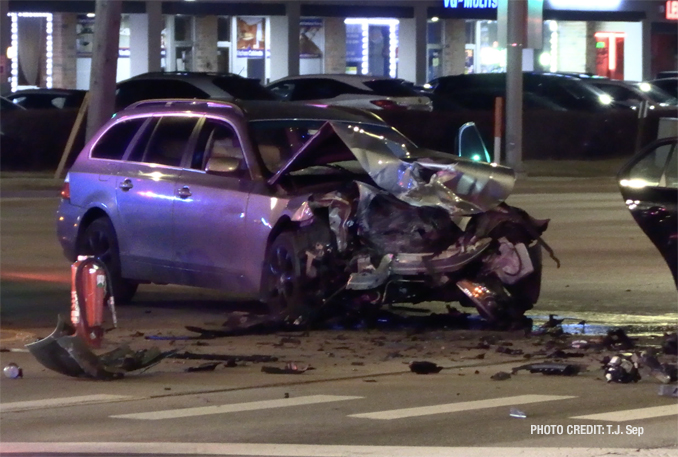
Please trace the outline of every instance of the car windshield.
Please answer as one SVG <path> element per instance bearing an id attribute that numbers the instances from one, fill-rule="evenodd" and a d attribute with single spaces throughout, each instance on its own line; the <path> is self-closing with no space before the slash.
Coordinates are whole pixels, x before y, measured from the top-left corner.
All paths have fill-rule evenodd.
<path id="1" fill-rule="evenodd" d="M 221 89 L 227 92 L 237 99 L 246 100 L 276 100 L 277 98 L 274 94 L 260 84 L 257 80 L 253 79 L 238 77 L 225 77 L 222 76 L 214 78 L 213 83 Z"/>
<path id="2" fill-rule="evenodd" d="M 294 155 L 304 144 L 310 140 L 327 121 L 314 119 L 310 120 L 290 119 L 292 120 L 264 120 L 250 121 L 250 128 L 254 142 L 258 148 L 265 166 L 271 174 L 278 172 Z M 361 124 L 362 128 L 369 132 L 404 145 L 409 151 L 418 149 L 412 142 L 390 126 L 386 126 L 370 124 Z M 324 166 L 334 162 L 330 156 L 338 158 L 337 163 L 341 163 L 342 168 L 351 169 L 352 172 L 359 172 L 357 163 L 351 155 L 349 161 L 346 154 L 337 153 L 335 142 L 322 151 L 328 151 L 327 160 L 321 160 Z"/>
<path id="3" fill-rule="evenodd" d="M 375 94 L 383 96 L 404 97 L 416 96 L 418 95 L 414 89 L 405 85 L 402 80 L 396 79 L 382 79 L 380 80 L 367 81 L 363 84 L 370 88 Z"/>

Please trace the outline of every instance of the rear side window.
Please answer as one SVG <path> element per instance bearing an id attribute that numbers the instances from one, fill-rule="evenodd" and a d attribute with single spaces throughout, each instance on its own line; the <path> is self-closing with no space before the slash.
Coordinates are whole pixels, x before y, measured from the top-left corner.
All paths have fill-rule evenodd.
<path id="1" fill-rule="evenodd" d="M 373 90 L 375 94 L 383 96 L 404 97 L 409 97 L 419 95 L 412 88 L 405 85 L 402 80 L 388 80 L 377 80 L 364 82 L 364 85 Z"/>
<path id="2" fill-rule="evenodd" d="M 199 118 L 197 117 L 167 116 L 162 118 L 157 124 L 146 145 L 140 144 L 135 149 L 128 159 L 129 161 L 149 163 L 178 167 L 181 165 L 182 159 L 185 151 Z"/>
<path id="3" fill-rule="evenodd" d="M 276 96 L 266 88 L 260 84 L 258 80 L 240 77 L 217 77 L 212 81 L 216 86 L 230 94 L 230 95 L 236 99 L 247 100 L 276 100 Z"/>
<path id="4" fill-rule="evenodd" d="M 118 123 L 111 127 L 99 140 L 94 146 L 91 151 L 91 157 L 99 159 L 120 160 L 123 156 L 126 150 L 130 144 L 136 133 L 143 124 L 146 119 L 133 119 Z"/>

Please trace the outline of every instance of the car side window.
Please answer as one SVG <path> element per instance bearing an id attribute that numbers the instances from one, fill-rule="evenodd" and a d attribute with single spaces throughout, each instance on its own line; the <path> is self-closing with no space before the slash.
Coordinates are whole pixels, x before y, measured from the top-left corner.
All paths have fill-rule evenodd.
<path id="1" fill-rule="evenodd" d="M 120 160 L 133 139 L 136 133 L 146 120 L 142 118 L 124 121 L 114 125 L 104 134 L 94 146 L 91 151 L 91 157 L 99 159 Z"/>
<path id="2" fill-rule="evenodd" d="M 228 158 L 232 158 L 240 160 L 240 165 L 239 172 L 246 172 L 246 167 L 242 147 L 235 131 L 229 124 L 212 119 L 207 119 L 200 131 L 191 163 L 191 168 L 199 170 L 204 170 L 210 157 Z"/>
<path id="3" fill-rule="evenodd" d="M 136 148 L 127 160 L 132 161 L 165 165 L 175 167 L 179 167 L 199 117 L 171 116 L 164 116 L 156 125 L 145 148 L 141 147 Z"/>
<path id="4" fill-rule="evenodd" d="M 643 182 L 644 186 L 655 187 L 676 187 L 676 181 L 675 158 L 670 157 L 674 155 L 675 143 L 671 144 L 665 144 L 658 147 L 648 153 L 629 169 L 628 180 Z M 667 165 L 673 161 L 673 170 L 667 169 Z M 672 182 L 672 186 L 668 186 L 670 179 Z M 664 175 L 665 169 L 667 172 L 665 177 Z M 669 179 L 669 174 L 673 175 Z"/>
<path id="5" fill-rule="evenodd" d="M 281 83 L 275 86 L 270 87 L 270 90 L 278 97 L 283 100 L 289 100 L 295 88 L 295 84 L 290 82 L 284 82 L 286 83 Z"/>
<path id="6" fill-rule="evenodd" d="M 298 85 L 295 91 L 294 100 L 306 100 L 321 99 L 334 98 L 339 94 L 336 87 L 330 79 L 322 79 L 308 79 L 303 85 Z"/>

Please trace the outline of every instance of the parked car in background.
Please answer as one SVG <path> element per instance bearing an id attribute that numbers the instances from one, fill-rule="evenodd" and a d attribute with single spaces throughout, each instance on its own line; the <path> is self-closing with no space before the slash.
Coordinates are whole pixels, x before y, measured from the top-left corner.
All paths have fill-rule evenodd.
<path id="1" fill-rule="evenodd" d="M 678 98 L 678 77 L 670 77 L 668 78 L 657 79 L 649 81 L 652 85 L 657 87 L 666 92 L 672 96 Z"/>
<path id="2" fill-rule="evenodd" d="M 218 99 L 227 101 L 238 100 L 276 100 L 275 96 L 261 84 L 258 80 L 227 73 L 191 72 L 152 72 L 139 75 L 118 83 L 116 91 L 116 110 L 119 110 L 139 101 L 149 99 L 174 98 Z"/>
<path id="3" fill-rule="evenodd" d="M 522 321 L 524 312 L 538 301 L 541 279 L 541 235 L 549 224 L 505 203 L 515 183 L 515 172 L 501 165 L 476 162 L 418 147 L 371 112 L 281 102 L 152 100 L 132 105 L 109 121 L 81 151 L 65 180 L 57 216 L 57 236 L 70 262 L 82 254 L 100 257 L 110 271 L 116 301 L 130 301 L 140 283 L 180 284 L 226 290 L 242 298 L 259 298 L 284 317 L 294 319 L 327 309 L 330 296 L 335 310 L 393 303 L 445 300 L 476 307 L 487 320 L 504 325 Z M 466 126 L 458 143 L 474 145 L 481 141 L 476 129 Z"/>
<path id="4" fill-rule="evenodd" d="M 635 82 L 598 78 L 588 78 L 584 80 L 589 84 L 603 91 L 612 97 L 615 103 L 634 109 L 637 109 L 641 103 L 646 102 L 652 107 L 666 107 L 678 105 L 678 99 L 672 96 L 658 87 L 646 82 Z"/>
<path id="5" fill-rule="evenodd" d="M 56 109 L 79 108 L 83 101 L 87 92 L 87 90 L 67 89 L 39 88 L 37 89 L 30 89 L 20 90 L 6 95 L 6 98 L 15 104 L 26 109 Z"/>
<path id="6" fill-rule="evenodd" d="M 523 72 L 523 88 L 526 106 L 544 107 L 550 105 L 557 109 L 593 112 L 598 112 L 608 110 L 613 106 L 611 97 L 598 89 L 587 84 L 577 77 L 551 73 Z M 505 97 L 506 85 L 506 73 L 487 73 L 485 74 L 470 74 L 440 77 L 428 83 L 433 89 L 434 109 L 446 110 L 446 103 L 458 104 L 458 100 L 468 99 L 467 92 L 474 91 L 487 97 L 492 95 Z"/>
<path id="7" fill-rule="evenodd" d="M 375 110 L 382 109 L 409 109 L 430 111 L 432 107 L 431 100 L 416 91 L 413 87 L 403 80 L 386 77 L 338 74 L 320 74 L 316 75 L 291 76 L 283 78 L 266 86 L 282 100 L 289 101 L 301 101 L 310 103 L 336 105 Z"/>
<path id="8" fill-rule="evenodd" d="M 677 260 L 678 252 L 678 223 L 677 216 L 678 194 L 678 136 L 656 140 L 638 153 L 619 171 L 618 180 L 621 192 L 627 206 L 636 222 L 660 252 L 668 265 L 678 288 Z"/>

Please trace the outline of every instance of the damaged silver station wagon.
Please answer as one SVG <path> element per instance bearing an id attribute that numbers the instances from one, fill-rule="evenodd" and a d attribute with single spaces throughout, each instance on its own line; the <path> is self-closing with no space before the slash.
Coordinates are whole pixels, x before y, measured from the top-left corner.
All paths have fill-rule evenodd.
<path id="1" fill-rule="evenodd" d="M 57 216 L 57 233 L 67 258 L 73 262 L 78 255 L 94 255 L 104 261 L 110 271 L 116 302 L 131 301 L 139 283 L 179 284 L 225 290 L 240 298 L 256 298 L 268 304 L 273 313 L 294 320 L 328 309 L 375 307 L 385 304 L 451 300 L 473 307 L 487 320 L 497 324 L 519 322 L 540 296 L 542 236 L 549 220 L 537 220 L 505 202 L 515 183 L 514 171 L 496 164 L 482 163 L 418 147 L 371 112 L 276 102 L 222 102 L 195 100 L 151 100 L 134 104 L 112 118 L 84 148 L 67 175 Z M 466 124 L 459 132 L 458 145 L 463 156 L 486 152 L 475 126 Z"/>

